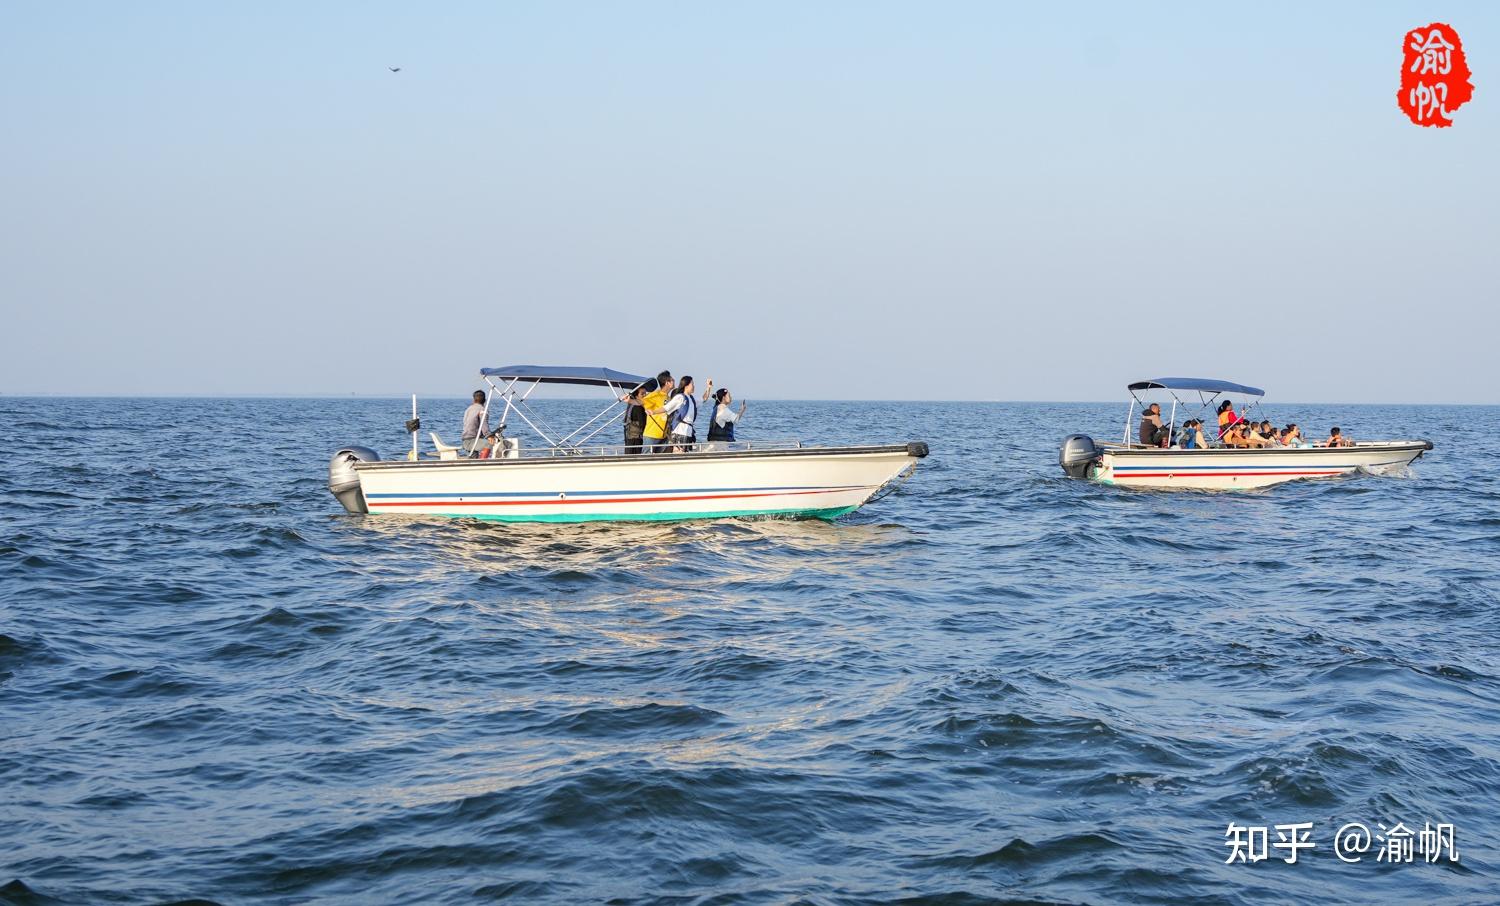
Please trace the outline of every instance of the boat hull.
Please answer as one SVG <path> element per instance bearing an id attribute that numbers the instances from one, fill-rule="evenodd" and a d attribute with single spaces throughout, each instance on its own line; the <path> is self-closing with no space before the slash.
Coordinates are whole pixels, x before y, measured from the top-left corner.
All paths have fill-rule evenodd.
<path id="1" fill-rule="evenodd" d="M 1089 477 L 1096 481 L 1130 487 L 1168 489 L 1189 488 L 1222 490 L 1256 488 L 1297 480 L 1336 477 L 1354 472 L 1398 468 L 1407 466 L 1433 447 L 1429 441 L 1370 442 L 1342 448 L 1271 448 L 1249 449 L 1218 448 L 1199 450 L 1163 449 L 1106 445 Z"/>
<path id="2" fill-rule="evenodd" d="M 649 521 L 755 516 L 835 518 L 854 510 L 913 467 L 926 450 L 923 444 L 897 446 L 608 456 L 566 456 L 513 459 L 405 462 L 359 462 L 355 467 L 368 513 L 454 516 L 513 522 Z"/>

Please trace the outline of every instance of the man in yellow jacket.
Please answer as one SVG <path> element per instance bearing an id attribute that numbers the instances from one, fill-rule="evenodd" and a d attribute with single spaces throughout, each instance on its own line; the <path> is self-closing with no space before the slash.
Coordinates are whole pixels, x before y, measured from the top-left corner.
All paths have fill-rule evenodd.
<path id="1" fill-rule="evenodd" d="M 646 422 L 643 432 L 644 445 L 649 452 L 656 452 L 667 443 L 667 415 L 661 412 L 674 386 L 674 380 L 669 371 L 663 371 L 657 377 L 657 388 L 643 397 L 641 403 L 647 415 Z"/>

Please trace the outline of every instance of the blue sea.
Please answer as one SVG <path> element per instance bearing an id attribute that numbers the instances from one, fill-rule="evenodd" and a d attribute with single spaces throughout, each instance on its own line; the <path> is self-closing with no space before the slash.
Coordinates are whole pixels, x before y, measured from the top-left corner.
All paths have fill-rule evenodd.
<path id="1" fill-rule="evenodd" d="M 1355 438 L 1427 437 L 1437 448 L 1407 471 L 1228 493 L 1130 491 L 1064 479 L 1055 457 L 1065 434 L 1119 435 L 1123 405 L 751 401 L 741 434 L 825 442 L 928 441 L 933 452 L 897 492 L 841 520 L 551 525 L 346 515 L 325 489 L 329 454 L 352 441 L 400 456 L 409 402 L 396 399 L 0 399 L 0 903 L 460 903 L 1039 903 L 1500 902 L 1500 407 L 1276 406 L 1268 416 L 1320 435 L 1335 423 Z M 1235 863 L 1231 823 L 1278 839 L 1276 824 L 1313 846 Z M 1453 846 L 1404 859 L 1401 838 L 1450 825 Z M 456 436 L 463 399 L 424 401 L 425 424 Z M 1333 849 L 1350 823 L 1369 830 L 1365 851 Z M 551 404 L 558 422 L 587 411 L 581 401 Z"/>

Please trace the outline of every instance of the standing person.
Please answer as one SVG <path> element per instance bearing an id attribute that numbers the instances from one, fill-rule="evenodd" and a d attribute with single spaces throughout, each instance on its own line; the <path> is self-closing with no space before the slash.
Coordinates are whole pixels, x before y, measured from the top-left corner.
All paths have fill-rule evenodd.
<path id="1" fill-rule="evenodd" d="M 693 377 L 685 375 L 662 410 L 669 420 L 672 449 L 676 452 L 688 452 L 696 444 L 695 427 L 698 406 L 698 402 L 694 395 Z"/>
<path id="2" fill-rule="evenodd" d="M 655 389 L 648 392 L 642 397 L 641 404 L 646 417 L 643 433 L 643 441 L 645 449 L 650 452 L 667 452 L 663 448 L 667 442 L 668 424 L 664 409 L 666 402 L 674 387 L 674 380 L 669 371 L 663 371 L 657 376 Z"/>
<path id="3" fill-rule="evenodd" d="M 1219 406 L 1217 410 L 1219 435 L 1222 440 L 1228 429 L 1239 422 L 1240 418 L 1234 411 L 1232 402 L 1226 398 Z"/>
<path id="4" fill-rule="evenodd" d="M 651 380 L 636 387 L 620 399 L 625 405 L 624 428 L 624 453 L 629 454 L 638 454 L 642 452 L 642 444 L 647 418 L 647 414 L 642 401 L 646 392 L 656 386 L 656 382 Z"/>
<path id="5" fill-rule="evenodd" d="M 472 396 L 472 402 L 464 412 L 461 435 L 461 448 L 465 454 L 473 455 L 482 444 L 483 440 L 491 433 L 489 429 L 485 403 L 486 397 L 483 390 L 475 390 Z"/>
<path id="6" fill-rule="evenodd" d="M 713 394 L 714 404 L 709 425 L 707 438 L 710 450 L 723 449 L 724 445 L 735 442 L 735 425 L 745 414 L 746 404 L 743 400 L 737 413 L 731 407 L 733 400 L 731 393 L 727 388 L 722 388 Z"/>

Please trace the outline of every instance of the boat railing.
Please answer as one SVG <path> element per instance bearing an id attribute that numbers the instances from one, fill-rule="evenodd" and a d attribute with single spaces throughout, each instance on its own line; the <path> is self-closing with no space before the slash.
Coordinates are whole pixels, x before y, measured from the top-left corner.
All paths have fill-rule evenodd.
<path id="1" fill-rule="evenodd" d="M 647 446 L 628 448 L 624 445 L 563 445 L 512 449 L 503 454 L 497 451 L 496 458 L 529 459 L 590 456 L 615 456 L 631 454 L 649 454 L 658 449 L 670 449 L 684 453 L 705 453 L 796 450 L 804 447 L 801 441 L 789 439 L 759 439 L 751 441 L 727 441 L 699 442 L 689 445 L 672 445 L 660 448 Z"/>

